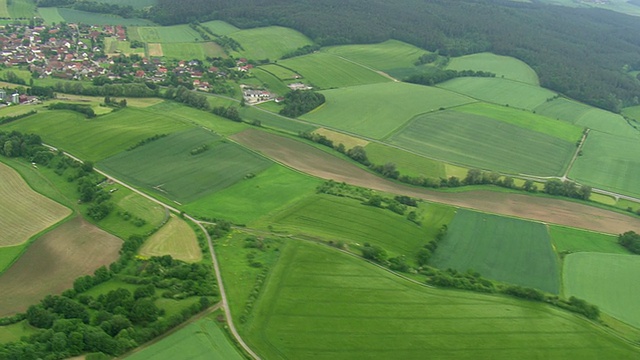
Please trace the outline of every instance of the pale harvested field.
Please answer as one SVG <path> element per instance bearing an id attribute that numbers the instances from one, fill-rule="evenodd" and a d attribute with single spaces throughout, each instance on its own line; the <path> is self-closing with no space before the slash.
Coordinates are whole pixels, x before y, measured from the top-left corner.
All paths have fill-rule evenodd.
<path id="1" fill-rule="evenodd" d="M 160 57 L 164 55 L 161 43 L 149 43 L 147 44 L 148 48 L 149 56 Z"/>
<path id="2" fill-rule="evenodd" d="M 83 275 L 92 274 L 99 267 L 110 264 L 118 258 L 122 241 L 78 217 L 67 222 L 37 239 L 28 249 L 0 278 L 0 316 L 2 317 L 25 311 L 31 305 L 36 303 L 45 296 L 49 294 L 59 294 L 65 290 L 71 288 L 75 279 Z"/>
<path id="3" fill-rule="evenodd" d="M 197 262 L 202 260 L 202 253 L 197 240 L 196 235 L 185 221 L 172 216 L 168 222 L 163 227 L 144 243 L 139 253 L 144 256 L 157 256 L 170 255 L 175 259 L 181 260 L 187 262 Z"/>
<path id="4" fill-rule="evenodd" d="M 350 149 L 356 146 L 360 146 L 364 147 L 369 144 L 369 141 L 347 135 L 337 132 L 323 128 L 319 128 L 313 132 L 324 136 L 333 142 L 335 146 L 339 145 L 341 142 L 345 147 L 346 149 Z"/>
<path id="5" fill-rule="evenodd" d="M 57 223 L 71 214 L 71 210 L 52 200 L 32 190 L 17 172 L 7 165 L 0 162 L 0 246 L 11 246 L 20 244 L 25 242 L 38 233 Z"/>
<path id="6" fill-rule="evenodd" d="M 640 232 L 640 219 L 627 215 L 564 200 L 544 198 L 525 195 L 488 191 L 469 191 L 457 193 L 448 193 L 407 186 L 391 182 L 366 171 L 354 165 L 306 144 L 287 138 L 253 129 L 249 129 L 232 136 L 233 139 L 243 145 L 256 150 L 280 163 L 303 172 L 325 179 L 330 179 L 376 190 L 407 195 L 431 201 L 497 214 L 517 217 L 613 234 L 617 234 L 631 230 Z"/>

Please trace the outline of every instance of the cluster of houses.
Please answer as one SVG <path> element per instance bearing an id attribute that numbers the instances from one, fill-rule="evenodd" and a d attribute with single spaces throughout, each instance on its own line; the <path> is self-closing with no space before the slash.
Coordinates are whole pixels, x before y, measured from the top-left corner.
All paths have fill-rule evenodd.
<path id="1" fill-rule="evenodd" d="M 158 83 L 167 83 L 168 79 L 179 78 L 181 83 L 191 83 L 194 89 L 207 92 L 213 89 L 213 83 L 219 79 L 244 77 L 254 66 L 246 59 L 240 59 L 215 66 L 206 66 L 199 60 L 190 60 L 173 61 L 162 58 L 147 58 L 137 55 L 132 55 L 126 58 L 116 56 L 108 57 L 104 47 L 104 39 L 108 37 L 123 41 L 127 39 L 126 29 L 121 26 L 96 26 L 69 24 L 46 27 L 41 25 L 30 26 L 24 25 L 8 25 L 0 28 L 0 65 L 7 68 L 16 67 L 29 70 L 34 78 L 45 78 L 50 77 L 68 80 L 92 80 L 98 85 L 110 82 L 127 82 L 138 81 Z M 265 90 L 249 86 L 241 86 L 245 101 L 250 105 L 266 101 L 283 99 Z M 291 89 L 309 89 L 305 84 L 290 84 Z M 0 100 L 4 100 L 6 96 L 0 96 Z"/>

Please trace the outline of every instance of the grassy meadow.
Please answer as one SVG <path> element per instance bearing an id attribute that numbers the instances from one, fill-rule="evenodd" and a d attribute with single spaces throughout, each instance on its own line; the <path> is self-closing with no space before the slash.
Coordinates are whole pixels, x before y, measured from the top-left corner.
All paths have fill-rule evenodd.
<path id="1" fill-rule="evenodd" d="M 386 82 L 392 81 L 372 70 L 339 57 L 328 53 L 320 52 L 279 61 L 279 64 L 293 70 L 304 78 L 304 82 L 312 85 L 317 89 L 327 89 Z"/>
<path id="2" fill-rule="evenodd" d="M 258 68 L 271 74 L 281 80 L 293 80 L 298 78 L 299 74 L 292 70 L 277 64 L 267 64 L 261 66 Z"/>
<path id="3" fill-rule="evenodd" d="M 273 92 L 279 95 L 283 95 L 289 92 L 290 90 L 280 79 L 269 72 L 264 70 L 261 66 L 260 68 L 253 69 L 251 73 L 268 89 Z M 265 104 L 270 104 L 274 102 L 269 102 Z"/>
<path id="4" fill-rule="evenodd" d="M 187 358 L 191 360 L 209 360 L 213 359 L 226 360 L 241 360 L 245 359 L 234 346 L 225 333 L 221 328 L 222 324 L 217 321 L 219 313 L 214 313 L 206 316 L 178 330 L 159 341 L 148 346 L 125 357 L 128 360 L 168 360 L 182 358 Z"/>
<path id="5" fill-rule="evenodd" d="M 334 242 L 342 241 L 349 247 L 356 249 L 366 243 L 380 246 L 388 252 L 390 257 L 401 255 L 407 256 L 408 261 L 412 262 L 417 251 L 434 236 L 441 223 L 446 224 L 452 215 L 451 207 L 430 207 L 425 211 L 431 218 L 436 219 L 433 224 L 427 223 L 420 226 L 407 220 L 404 216 L 396 214 L 390 211 L 364 205 L 358 200 L 327 195 L 315 195 L 281 210 L 265 221 L 276 231 L 289 233 L 295 236 L 308 236 Z M 439 215 L 430 215 L 431 211 L 435 212 Z"/>
<path id="6" fill-rule="evenodd" d="M 170 255 L 175 259 L 187 262 L 197 262 L 202 260 L 202 252 L 200 248 L 194 231 L 185 221 L 174 216 L 172 216 L 166 224 L 149 238 L 145 242 L 139 251 L 139 254 L 146 257 Z"/>
<path id="7" fill-rule="evenodd" d="M 436 111 L 440 108 L 448 108 L 474 102 L 473 99 L 447 91 L 436 88 L 404 83 L 383 83 L 323 91 L 327 103 L 309 113 L 302 116 L 302 119 L 325 126 L 331 127 L 367 137 L 378 139 L 384 138 L 416 116 L 420 114 Z"/>
<path id="8" fill-rule="evenodd" d="M 446 82 L 439 84 L 438 87 L 459 93 L 473 98 L 491 103 L 529 110 L 534 109 L 556 95 L 554 92 L 537 86 L 511 80 L 499 78 L 489 78 L 463 77 L 450 80 Z"/>
<path id="9" fill-rule="evenodd" d="M 286 54 L 306 45 L 311 45 L 312 41 L 304 35 L 292 29 L 276 26 L 241 30 L 227 34 L 239 43 L 244 48 L 237 54 L 244 58 L 255 60 L 261 60 L 268 59 L 272 61 L 276 60 Z"/>
<path id="10" fill-rule="evenodd" d="M 230 24 L 223 21 L 218 20 L 215 20 L 202 23 L 200 25 L 207 28 L 217 35 L 221 36 L 230 34 L 234 32 L 240 31 L 240 29 Z"/>
<path id="11" fill-rule="evenodd" d="M 169 42 L 161 44 L 162 56 L 175 59 L 187 59 L 191 60 L 193 59 L 204 60 L 208 57 L 227 57 L 224 51 L 218 44 L 211 42 L 182 42 L 178 43 Z"/>
<path id="12" fill-rule="evenodd" d="M 17 172 L 7 165 L 0 163 L 0 211 L 0 246 L 2 257 L 6 257 L 9 253 L 4 251 L 3 247 L 17 245 L 27 242 L 30 238 L 59 222 L 71 214 L 71 210 L 55 201 L 48 198 L 33 190 Z"/>
<path id="13" fill-rule="evenodd" d="M 577 253 L 569 255 L 565 258 L 563 275 L 565 293 L 569 296 L 575 296 L 598 306 L 602 312 L 603 311 L 624 322 L 636 327 L 640 327 L 640 310 L 637 305 L 637 300 L 640 295 L 640 284 L 637 280 L 637 275 L 640 270 L 640 257 L 633 255 L 629 255 L 594 253 Z"/>
<path id="14" fill-rule="evenodd" d="M 470 269 L 478 272 L 484 277 L 522 286 L 536 288 L 551 293 L 558 294 L 560 289 L 560 271 L 556 256 L 551 245 L 551 240 L 544 224 L 465 210 L 459 210 L 450 225 L 447 236 L 439 245 L 431 261 L 432 265 L 442 269 L 452 268 L 464 272 Z"/>
<path id="15" fill-rule="evenodd" d="M 268 167 L 271 163 L 236 144 L 231 143 L 208 131 L 200 129 L 192 129 L 162 138 L 130 151 L 120 153 L 99 163 L 99 167 L 130 183 L 144 188 L 156 194 L 185 204 L 199 199 L 204 196 L 232 185 L 251 174 L 257 174 Z M 192 156 L 191 152 L 207 146 L 207 149 Z"/>
<path id="16" fill-rule="evenodd" d="M 141 141 L 157 134 L 167 134 L 186 129 L 192 126 L 176 120 L 172 117 L 139 109 L 128 108 L 117 112 L 92 119 L 87 119 L 78 113 L 61 110 L 42 112 L 16 122 L 11 123 L 0 128 L 8 130 L 16 130 L 26 133 L 35 133 L 40 135 L 45 142 L 63 149 L 84 160 L 98 161 L 123 151 Z"/>
<path id="17" fill-rule="evenodd" d="M 482 116 L 498 120 L 527 129 L 552 136 L 562 140 L 574 143 L 582 138 L 583 134 L 583 128 L 579 126 L 556 120 L 527 111 L 485 103 L 475 103 L 455 108 L 455 111 Z"/>
<path id="18" fill-rule="evenodd" d="M 184 210 L 190 214 L 212 218 L 223 218 L 241 224 L 248 224 L 278 208 L 283 207 L 309 194 L 313 193 L 315 189 L 321 182 L 317 179 L 294 171 L 279 165 L 273 165 L 250 179 L 243 180 L 227 188 L 203 197 L 194 202 L 184 206 Z"/>
<path id="19" fill-rule="evenodd" d="M 254 314 L 244 330 L 245 339 L 263 358 L 314 359 L 392 358 L 424 359 L 426 353 L 431 358 L 471 359 L 478 358 L 504 359 L 573 358 L 631 358 L 639 356 L 637 349 L 582 318 L 564 311 L 541 304 L 504 297 L 429 288 L 405 280 L 366 262 L 319 245 L 292 241 L 283 250 L 254 308 Z"/>
<path id="20" fill-rule="evenodd" d="M 520 173 L 544 176 L 561 175 L 575 152 L 575 144 L 549 135 L 532 131 L 522 127 L 483 116 L 453 111 L 443 111 L 416 117 L 404 128 L 390 137 L 387 142 L 410 150 L 419 154 L 463 165 L 512 173 Z"/>
<path id="21" fill-rule="evenodd" d="M 412 45 L 396 40 L 389 40 L 378 44 L 365 44 L 334 46 L 323 48 L 322 51 L 338 56 L 371 68 L 389 73 L 395 72 L 399 69 L 413 69 L 420 56 L 429 52 Z"/>
<path id="22" fill-rule="evenodd" d="M 617 242 L 617 237 L 611 235 L 592 232 L 573 228 L 569 228 L 556 225 L 549 225 L 549 231 L 554 249 L 558 253 L 593 252 L 620 254 L 628 254 L 628 251 Z"/>
<path id="23" fill-rule="evenodd" d="M 512 57 L 496 55 L 491 53 L 479 53 L 451 58 L 447 68 L 454 70 L 470 70 L 490 72 L 496 74 L 496 77 L 518 81 L 533 85 L 539 85 L 539 80 L 535 71 L 528 65 L 522 61 Z"/>
<path id="24" fill-rule="evenodd" d="M 640 144 L 637 138 L 627 138 L 591 131 L 582 149 L 582 156 L 578 157 L 571 170 L 570 177 L 582 183 L 619 193 L 635 196 L 640 196 L 640 184 L 637 180 L 640 176 L 640 160 L 637 155 L 640 150 Z"/>

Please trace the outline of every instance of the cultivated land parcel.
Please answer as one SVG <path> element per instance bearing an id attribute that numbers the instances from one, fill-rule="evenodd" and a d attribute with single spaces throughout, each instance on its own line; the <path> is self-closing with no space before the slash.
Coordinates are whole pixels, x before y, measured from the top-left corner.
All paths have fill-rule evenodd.
<path id="1" fill-rule="evenodd" d="M 89 120 L 73 111 L 53 111 L 39 105 L 37 114 L 0 126 L 0 130 L 38 133 L 44 141 L 86 161 L 146 195 L 142 196 L 118 183 L 100 183 L 111 195 L 112 213 L 92 225 L 81 218 L 88 206 L 77 202 L 76 185 L 56 176 L 53 169 L 16 159 L 8 162 L 26 181 L 0 163 L 0 209 L 12 208 L 18 216 L 0 218 L 0 230 L 32 224 L 30 231 L 6 237 L 24 242 L 37 233 L 48 229 L 27 247 L 0 249 L 0 264 L 19 259 L 0 276 L 0 291 L 16 295 L 0 299 L 3 316 L 24 310 L 44 296 L 71 288 L 75 279 L 117 259 L 122 237 L 129 246 L 140 233 L 149 235 L 131 258 L 171 255 L 192 265 L 211 264 L 204 233 L 191 222 L 203 221 L 213 240 L 228 298 L 219 303 L 223 311 L 228 301 L 231 318 L 245 341 L 263 358 L 494 358 L 637 358 L 640 335 L 633 331 L 625 333 L 628 343 L 596 322 L 542 302 L 426 286 L 416 255 L 445 228 L 449 229 L 428 262 L 429 272 L 452 268 L 464 273 L 471 268 L 487 279 L 534 288 L 565 298 L 573 295 L 600 306 L 600 311 L 632 326 L 640 327 L 634 304 L 638 291 L 633 280 L 639 264 L 611 235 L 640 228 L 640 219 L 587 204 L 487 187 L 434 191 L 385 179 L 333 149 L 296 138 L 297 132 L 312 131 L 344 145 L 346 150 L 362 145 L 375 164 L 395 163 L 404 175 L 437 179 L 465 175 L 468 168 L 544 177 L 568 177 L 590 185 L 636 195 L 635 130 L 620 116 L 566 99 L 539 86 L 537 74 L 520 60 L 484 53 L 420 64 L 418 59 L 429 52 L 395 40 L 379 44 L 336 46 L 285 59 L 280 58 L 314 42 L 294 30 L 276 26 L 243 30 L 216 20 L 197 25 L 238 42 L 242 48 L 234 51 L 207 40 L 189 25 L 162 27 L 142 23 L 128 28 L 128 38 L 145 43 L 147 55 L 203 61 L 202 69 L 210 69 L 211 56 L 240 58 L 269 63 L 245 72 L 229 66 L 236 78 L 220 76 L 236 93 L 206 95 L 210 106 L 236 107 L 245 123 L 236 122 L 168 100 L 128 100 L 128 107 L 115 111 L 100 105 L 102 98 L 74 99 L 73 103 L 88 103 L 105 114 Z M 241 358 L 222 329 L 232 326 L 213 312 L 129 357 L 135 359 L 219 356 L 223 358 Z M 239 84 L 265 87 L 283 97 L 289 90 L 288 83 L 301 81 L 325 95 L 326 103 L 295 120 L 274 114 L 283 105 L 241 106 Z M 495 72 L 496 78 L 461 77 L 431 87 L 395 81 L 439 67 L 449 69 Z M 154 304 L 164 311 L 162 321 L 179 315 L 202 300 L 194 296 L 181 300 L 166 287 L 153 288 Z M 361 250 L 369 245 L 382 248 L 388 257 L 406 263 L 410 270 L 404 275 L 361 259 Z M 95 300 L 119 288 L 134 293 L 146 285 L 133 282 L 128 271 L 85 292 Z M 368 188 L 334 195 L 316 193 L 326 179 Z M 0 343 L 16 339 L 15 334 L 37 331 L 22 322 L 0 329 Z M 400 213 L 387 209 L 395 195 L 411 196 L 417 202 Z M 590 129 L 581 154 L 569 169 L 586 127 Z M 384 206 L 373 206 L 363 194 L 385 196 Z M 55 228 L 51 228 L 71 212 L 58 202 L 81 214 Z M 154 198 L 184 214 L 179 217 L 144 196 Z M 0 117 L 18 114 L 19 106 L 0 109 Z M 62 20 L 75 14 L 67 9 L 53 9 Z M 228 233 L 218 232 L 227 222 L 233 224 Z M 183 81 L 205 81 L 189 75 Z M 18 73 L 28 80 L 28 71 Z"/>

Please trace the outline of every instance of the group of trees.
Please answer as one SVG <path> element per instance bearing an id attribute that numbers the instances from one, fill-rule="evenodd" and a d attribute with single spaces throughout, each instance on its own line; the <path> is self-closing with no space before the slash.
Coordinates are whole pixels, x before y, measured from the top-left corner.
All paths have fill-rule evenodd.
<path id="1" fill-rule="evenodd" d="M 38 304 L 30 306 L 24 316 L 30 325 L 43 330 L 21 341 L 0 345 L 0 359 L 64 359 L 85 353 L 98 352 L 116 356 L 165 332 L 194 314 L 210 306 L 212 296 L 216 296 L 215 281 L 209 266 L 204 264 L 188 264 L 172 259 L 169 255 L 143 260 L 127 257 L 112 265 L 110 269 L 101 266 L 93 276 L 84 276 L 74 281 L 74 288 L 66 291 L 60 296 L 47 296 Z M 158 294 L 170 298 L 200 297 L 199 301 L 175 315 L 167 316 L 155 303 Z M 133 292 L 124 288 L 118 288 L 96 296 L 84 294 L 87 290 L 110 279 L 118 275 L 121 280 L 137 286 Z M 17 317 L 14 321 L 19 321 L 21 317 Z"/>
<path id="2" fill-rule="evenodd" d="M 285 95 L 285 104 L 284 108 L 280 110 L 280 114 L 285 116 L 294 118 L 306 113 L 321 105 L 325 102 L 325 98 L 323 94 L 314 91 L 306 90 L 296 90 L 290 92 Z"/>
<path id="3" fill-rule="evenodd" d="M 416 261 L 419 266 L 425 266 L 428 262 L 435 252 L 439 244 L 445 237 L 448 231 L 448 226 L 445 224 L 440 227 L 434 239 L 431 240 L 420 249 L 416 255 Z"/>
<path id="4" fill-rule="evenodd" d="M 424 74 L 413 75 L 405 79 L 404 81 L 411 83 L 430 86 L 458 77 L 495 77 L 495 73 L 482 71 L 465 70 L 461 71 L 453 70 L 446 70 L 435 68 L 433 70 L 423 73 Z"/>
<path id="5" fill-rule="evenodd" d="M 635 254 L 640 254 L 640 234 L 638 234 L 633 231 L 629 231 L 618 236 L 618 243 L 626 248 L 631 252 Z"/>
<path id="6" fill-rule="evenodd" d="M 79 104 L 67 103 L 58 102 L 48 105 L 48 109 L 53 110 L 69 110 L 77 112 L 83 114 L 88 118 L 93 118 L 96 116 L 95 112 L 90 105 Z"/>
<path id="7" fill-rule="evenodd" d="M 242 122 L 242 118 L 240 116 L 237 108 L 233 106 L 223 107 L 225 106 L 221 106 L 217 107 L 214 107 L 211 112 L 219 116 L 238 122 Z"/>
<path id="8" fill-rule="evenodd" d="M 591 186 L 583 185 L 579 186 L 575 183 L 571 181 L 566 180 L 554 179 L 550 179 L 545 183 L 544 188 L 544 192 L 551 195 L 562 196 L 580 199 L 585 200 L 589 200 L 592 190 Z"/>
<path id="9" fill-rule="evenodd" d="M 171 86 L 166 89 L 163 96 L 164 98 L 180 102 L 192 107 L 203 110 L 210 110 L 210 105 L 205 95 L 199 94 L 183 86 L 173 87 Z"/>

